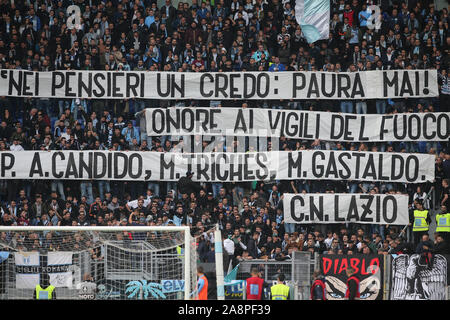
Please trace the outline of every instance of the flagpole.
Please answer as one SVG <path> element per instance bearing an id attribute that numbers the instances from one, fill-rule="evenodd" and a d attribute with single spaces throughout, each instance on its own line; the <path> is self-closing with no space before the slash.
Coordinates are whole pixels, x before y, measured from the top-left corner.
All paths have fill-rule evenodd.
<path id="1" fill-rule="evenodd" d="M 225 300 L 224 285 L 224 276 L 223 259 L 222 234 L 217 223 L 216 225 L 216 229 L 214 234 L 215 250 L 216 277 L 217 285 L 217 299 L 220 300 Z"/>

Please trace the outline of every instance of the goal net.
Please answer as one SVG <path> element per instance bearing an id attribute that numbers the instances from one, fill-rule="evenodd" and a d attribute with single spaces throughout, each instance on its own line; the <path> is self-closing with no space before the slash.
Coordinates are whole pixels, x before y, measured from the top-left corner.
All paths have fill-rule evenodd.
<path id="1" fill-rule="evenodd" d="M 197 261 L 195 243 L 187 227 L 25 227 L 0 227 L 0 299 L 33 299 L 38 283 L 43 289 L 50 282 L 54 289 L 56 299 L 135 300 L 176 299 L 191 299 L 196 286 L 196 265 Z"/>

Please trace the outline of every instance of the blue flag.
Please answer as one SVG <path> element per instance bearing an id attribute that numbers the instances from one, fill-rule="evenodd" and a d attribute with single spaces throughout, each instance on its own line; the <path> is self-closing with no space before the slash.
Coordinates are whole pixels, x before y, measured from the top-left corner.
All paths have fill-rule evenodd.
<path id="1" fill-rule="evenodd" d="M 230 282 L 233 280 L 236 280 L 237 274 L 237 272 L 239 268 L 239 264 L 234 268 L 224 277 L 224 281 L 225 283 Z"/>
<path id="2" fill-rule="evenodd" d="M 8 259 L 9 255 L 9 252 L 4 251 L 0 251 L 0 263 L 1 263 Z"/>
<path id="3" fill-rule="evenodd" d="M 300 26 L 305 37 L 308 43 L 312 43 L 318 40 L 325 39 L 329 39 L 330 7 L 330 0 L 296 0 L 295 11 L 296 21 Z"/>

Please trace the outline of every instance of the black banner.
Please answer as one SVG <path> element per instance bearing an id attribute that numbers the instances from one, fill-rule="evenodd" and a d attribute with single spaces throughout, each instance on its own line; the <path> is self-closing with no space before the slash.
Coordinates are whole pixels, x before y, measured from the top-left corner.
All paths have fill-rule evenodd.
<path id="1" fill-rule="evenodd" d="M 360 298 L 363 300 L 381 300 L 383 297 L 383 287 L 384 255 L 369 255 L 357 254 L 355 255 L 321 255 L 320 260 L 320 269 L 325 278 L 327 297 L 328 300 L 344 300 L 347 287 L 346 283 L 347 279 L 346 269 L 350 267 L 354 268 L 360 280 Z"/>

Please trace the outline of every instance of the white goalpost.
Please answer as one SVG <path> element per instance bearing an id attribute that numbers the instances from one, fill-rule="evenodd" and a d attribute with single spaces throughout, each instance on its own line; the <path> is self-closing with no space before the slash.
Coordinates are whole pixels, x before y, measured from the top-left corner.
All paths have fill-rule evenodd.
<path id="1" fill-rule="evenodd" d="M 0 299 L 32 299 L 36 286 L 46 279 L 54 286 L 57 299 L 136 300 L 177 299 L 191 299 L 195 296 L 197 259 L 195 241 L 191 236 L 189 227 L 135 226 L 99 227 L 95 226 L 77 227 L 64 227 L 0 226 Z"/>

